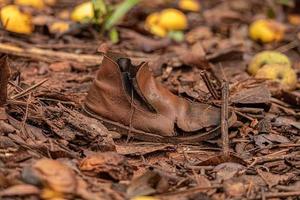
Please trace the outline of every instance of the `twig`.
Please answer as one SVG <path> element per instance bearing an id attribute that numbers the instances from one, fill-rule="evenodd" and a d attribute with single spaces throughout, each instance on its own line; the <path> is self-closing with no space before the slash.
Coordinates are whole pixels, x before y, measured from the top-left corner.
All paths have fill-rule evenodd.
<path id="1" fill-rule="evenodd" d="M 16 99 L 22 97 L 28 93 L 41 85 L 47 81 L 49 79 L 45 79 L 41 81 L 34 85 L 30 87 L 25 90 L 24 90 L 21 92 L 11 97 L 10 96 L 10 100 Z"/>
<path id="2" fill-rule="evenodd" d="M 159 197 L 176 196 L 181 195 L 185 195 L 192 194 L 207 190 L 214 189 L 222 188 L 222 185 L 218 184 L 214 185 L 206 187 L 196 187 L 192 188 L 182 191 L 177 191 L 161 194 L 156 196 Z"/>
<path id="3" fill-rule="evenodd" d="M 289 42 L 289 43 L 279 47 L 279 48 L 276 49 L 276 51 L 278 51 L 282 53 L 284 53 L 291 49 L 292 49 L 298 46 L 299 44 L 298 40 L 296 40 Z"/>
<path id="4" fill-rule="evenodd" d="M 253 159 L 257 159 L 256 160 L 255 164 L 261 164 L 267 162 L 282 160 L 289 158 L 299 158 L 300 156 L 300 155 L 294 154 L 295 153 L 292 153 L 284 155 L 269 156 L 257 157 Z"/>
<path id="5" fill-rule="evenodd" d="M 203 80 L 206 85 L 206 86 L 214 99 L 219 99 L 219 97 L 218 93 L 216 89 L 211 82 L 211 80 L 210 80 L 208 75 L 203 69 L 200 73 L 201 76 Z"/>
<path id="6" fill-rule="evenodd" d="M 256 158 L 254 158 L 253 162 L 246 168 L 238 172 L 238 174 L 239 176 L 245 173 L 246 173 L 247 170 L 253 167 L 257 164 L 258 159 Z"/>
<path id="7" fill-rule="evenodd" d="M 2 107 L 6 104 L 7 98 L 7 86 L 9 81 L 10 71 L 8 63 L 7 57 L 5 54 L 0 60 L 0 107 Z"/>
<path id="8" fill-rule="evenodd" d="M 97 65 L 101 63 L 103 58 L 103 55 L 98 55 L 78 54 L 59 51 L 48 50 L 30 46 L 30 44 L 27 44 L 28 48 L 14 46 L 14 45 L 0 43 L 0 53 L 4 53 L 12 55 L 17 56 L 28 58 L 35 60 L 42 61 L 50 63 L 58 61 L 63 61 L 67 60 L 71 61 L 78 62 L 87 66 Z M 131 59 L 135 63 L 140 63 L 146 61 L 144 60 L 151 61 L 151 59 L 143 57 L 139 58 L 135 57 Z"/>
<path id="9" fill-rule="evenodd" d="M 265 192 L 263 186 L 261 189 L 261 198 L 262 200 L 266 200 L 266 197 Z"/>
<path id="10" fill-rule="evenodd" d="M 256 120 L 255 119 L 249 116 L 248 115 L 238 111 L 234 109 L 236 114 L 237 114 L 249 120 L 250 121 Z"/>
<path id="11" fill-rule="evenodd" d="M 102 56 L 98 55 L 94 55 L 78 54 L 63 52 L 58 51 L 46 50 L 34 47 L 23 48 L 19 47 L 13 45 L 0 43 L 0 52 L 3 53 L 34 59 L 41 60 L 48 62 L 60 60 L 69 60 L 78 62 L 83 63 L 87 65 L 95 65 L 100 64 L 102 60 Z"/>
<path id="12" fill-rule="evenodd" d="M 300 191 L 295 191 L 291 192 L 270 192 L 264 193 L 264 197 L 267 199 L 274 198 L 283 198 L 295 196 L 295 197 L 299 197 L 300 195 Z M 250 198 L 251 200 L 258 199 L 262 199 L 262 196 L 257 196 L 259 197 Z"/>
<path id="13" fill-rule="evenodd" d="M 225 156 L 228 156 L 229 154 L 229 144 L 228 127 L 228 108 L 229 90 L 229 86 L 228 82 L 224 82 L 223 84 L 222 91 L 222 98 L 221 115 L 221 126 L 222 142 L 223 152 Z"/>

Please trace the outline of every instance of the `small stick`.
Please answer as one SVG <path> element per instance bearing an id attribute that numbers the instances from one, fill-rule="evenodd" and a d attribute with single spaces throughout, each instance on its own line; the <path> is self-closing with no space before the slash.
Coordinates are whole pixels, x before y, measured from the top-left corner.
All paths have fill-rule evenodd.
<path id="1" fill-rule="evenodd" d="M 30 87 L 25 90 L 24 90 L 21 92 L 11 97 L 10 100 L 12 100 L 22 97 L 28 93 L 41 85 L 47 81 L 49 79 L 45 79 L 41 81 L 34 85 Z"/>
<path id="2" fill-rule="evenodd" d="M 292 196 L 296 197 L 299 197 L 300 195 L 300 191 L 293 191 L 291 192 L 266 192 L 265 191 L 264 196 L 266 199 L 277 198 L 281 198 L 294 197 Z M 259 197 L 249 198 L 249 199 L 253 200 L 258 199 L 262 199 L 262 196 L 257 196 Z"/>
<path id="3" fill-rule="evenodd" d="M 221 126 L 222 142 L 223 152 L 225 156 L 228 156 L 229 154 L 229 144 L 228 125 L 228 108 L 229 90 L 229 86 L 228 82 L 224 82 L 223 84 L 222 91 L 222 97 L 221 116 Z"/>
<path id="4" fill-rule="evenodd" d="M 299 158 L 300 156 L 295 154 L 287 154 L 285 155 L 269 156 L 257 157 L 256 160 L 256 164 L 261 164 L 263 163 L 275 161 L 282 160 L 289 158 Z"/>
<path id="5" fill-rule="evenodd" d="M 9 81 L 10 73 L 10 69 L 8 63 L 7 57 L 5 54 L 0 60 L 0 107 L 2 107 L 6 104 L 7 98 L 7 86 Z"/>
<path id="6" fill-rule="evenodd" d="M 34 47 L 23 48 L 19 47 L 13 45 L 0 43 L 0 52 L 17 56 L 25 57 L 33 59 L 42 60 L 48 62 L 60 60 L 69 60 L 78 62 L 83 63 L 89 65 L 95 65 L 100 64 L 102 60 L 102 56 L 97 55 L 77 54 L 58 51 L 47 50 Z"/>
<path id="7" fill-rule="evenodd" d="M 15 45 L 0 43 L 0 53 L 2 53 L 28 58 L 39 61 L 43 61 L 49 63 L 51 63 L 59 61 L 64 61 L 66 60 L 71 61 L 78 62 L 87 66 L 99 65 L 102 61 L 103 57 L 103 55 L 99 55 L 79 54 L 60 51 L 56 51 L 47 49 L 43 49 L 35 47 L 30 46 L 28 43 L 26 48 L 15 46 Z M 141 58 L 132 58 L 133 62 L 144 62 L 145 60 L 149 61 L 152 59 L 148 59 L 143 57 Z"/>
<path id="8" fill-rule="evenodd" d="M 206 187 L 196 187 L 180 191 L 181 190 L 179 190 L 172 192 L 163 193 L 158 195 L 155 196 L 157 197 L 164 197 L 173 196 L 186 195 L 191 194 L 198 193 L 204 190 L 205 192 L 205 190 L 216 189 L 222 188 L 222 185 L 218 184 L 214 185 Z"/>
<path id="9" fill-rule="evenodd" d="M 201 76 L 206 86 L 214 99 L 219 99 L 219 95 L 218 95 L 217 91 L 211 82 L 211 81 L 208 76 L 206 72 L 203 69 L 200 73 Z"/>

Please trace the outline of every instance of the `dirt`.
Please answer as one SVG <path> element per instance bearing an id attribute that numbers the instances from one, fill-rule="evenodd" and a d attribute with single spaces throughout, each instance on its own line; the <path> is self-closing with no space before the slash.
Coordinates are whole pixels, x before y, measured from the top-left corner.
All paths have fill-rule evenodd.
<path id="1" fill-rule="evenodd" d="M 300 121 L 300 78 L 299 26 L 288 24 L 287 15 L 296 10 L 270 1 L 217 0 L 201 1 L 202 8 L 200 13 L 186 12 L 189 22 L 184 42 L 175 42 L 167 38 L 158 39 L 143 29 L 144 18 L 151 12 L 175 5 L 174 1 L 168 4 L 160 0 L 144 1 L 131 10 L 117 27 L 120 35 L 120 42 L 114 45 L 106 35 L 102 36 L 93 25 L 77 26 L 72 31 L 62 34 L 50 34 L 47 28 L 47 15 L 56 18 L 63 10 L 69 10 L 80 1 L 61 0 L 45 11 L 32 11 L 36 17 L 43 17 L 34 33 L 29 36 L 14 34 L 1 29 L 0 53 L 2 53 L 0 75 L 0 199 L 105 199 L 118 200 L 147 195 L 160 199 L 180 199 L 184 200 L 211 199 L 298 199 L 300 195 Z M 174 93 L 191 100 L 223 107 L 222 120 L 228 115 L 228 109 L 233 109 L 238 117 L 234 125 L 229 128 L 223 125 L 222 136 L 196 144 L 177 144 L 145 142 L 121 136 L 118 132 L 107 129 L 100 121 L 86 116 L 82 110 L 82 104 L 102 60 L 102 56 L 98 51 L 100 44 L 107 44 L 111 51 L 120 52 L 131 57 L 134 63 L 147 62 L 156 78 Z M 247 73 L 246 69 L 251 57 L 262 50 L 277 50 L 287 55 L 292 60 L 294 68 L 298 75 L 297 90 L 281 92 L 279 87 L 254 78 Z M 275 11 L 275 18 L 286 26 L 287 32 L 281 42 L 264 44 L 251 40 L 248 35 L 248 28 L 250 23 L 261 16 Z M 21 54 L 10 50 L 7 46 L 15 46 L 21 48 Z M 229 84 L 228 91 L 224 90 L 224 82 Z"/>

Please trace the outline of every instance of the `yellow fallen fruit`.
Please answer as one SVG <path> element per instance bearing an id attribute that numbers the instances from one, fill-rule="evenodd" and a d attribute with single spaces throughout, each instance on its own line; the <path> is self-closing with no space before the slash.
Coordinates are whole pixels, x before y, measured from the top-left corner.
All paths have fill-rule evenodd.
<path id="1" fill-rule="evenodd" d="M 138 196 L 131 199 L 132 200 L 159 200 L 159 199 L 154 197 L 148 196 Z"/>
<path id="2" fill-rule="evenodd" d="M 33 30 L 33 26 L 31 20 L 31 16 L 27 14 L 23 13 L 19 10 L 18 6 L 14 5 L 8 5 L 0 9 L 0 14 L 2 26 L 7 30 L 12 32 L 24 34 L 31 34 Z"/>
<path id="3" fill-rule="evenodd" d="M 24 6 L 29 6 L 39 9 L 43 9 L 45 6 L 45 4 L 43 0 L 15 0 L 15 4 L 17 5 Z"/>
<path id="4" fill-rule="evenodd" d="M 250 62 L 250 63 L 248 66 L 248 72 L 252 75 L 256 75 L 257 71 L 262 67 L 267 64 L 278 64 L 285 65 L 290 67 L 291 65 L 291 63 L 288 57 L 285 55 L 279 52 L 273 51 L 264 51 L 255 55 Z"/>
<path id="5" fill-rule="evenodd" d="M 75 7 L 71 14 L 71 19 L 78 22 L 83 22 L 91 20 L 94 16 L 94 13 L 92 1 L 90 1 L 81 4 Z"/>
<path id="6" fill-rule="evenodd" d="M 64 22 L 55 22 L 49 26 L 49 31 L 52 33 L 63 33 L 67 31 L 68 29 L 69 31 L 70 25 L 71 24 Z"/>
<path id="7" fill-rule="evenodd" d="M 157 25 L 154 25 L 149 28 L 149 32 L 157 36 L 161 37 L 165 37 L 167 35 L 167 31 L 163 28 Z"/>
<path id="8" fill-rule="evenodd" d="M 158 22 L 160 18 L 160 14 L 158 12 L 154 12 L 147 17 L 145 21 L 145 29 L 149 31 L 151 33 L 157 36 L 161 37 L 165 37 L 167 34 L 167 30 L 162 27 L 158 25 Z"/>
<path id="9" fill-rule="evenodd" d="M 145 29 L 152 33 L 153 34 L 160 37 L 164 37 L 167 36 L 170 31 L 174 31 L 181 30 L 185 29 L 187 26 L 187 19 L 185 15 L 181 11 L 174 9 L 165 9 L 161 12 L 155 12 L 149 15 L 148 16 L 145 21 Z"/>
<path id="10" fill-rule="evenodd" d="M 145 21 L 145 28 L 148 29 L 153 26 L 158 24 L 160 17 L 160 13 L 156 12 L 153 13 L 149 14 L 151 15 L 148 15 Z"/>
<path id="11" fill-rule="evenodd" d="M 178 3 L 178 7 L 181 9 L 189 11 L 197 12 L 200 11 L 201 7 L 198 1 L 194 0 L 180 0 Z"/>
<path id="12" fill-rule="evenodd" d="M 46 188 L 42 189 L 42 191 L 40 195 L 43 200 L 64 200 L 66 199 L 63 193 L 53 190 L 50 188 Z"/>
<path id="13" fill-rule="evenodd" d="M 277 41 L 277 42 L 282 40 L 284 36 L 284 26 L 278 22 L 275 21 L 270 19 L 261 19 L 252 23 L 249 28 L 249 33 L 250 37 L 254 40 L 263 42 L 264 43 L 268 43 L 272 42 Z"/>
<path id="14" fill-rule="evenodd" d="M 279 82 L 282 86 L 283 89 L 288 90 L 292 90 L 296 88 L 297 82 L 297 77 L 296 73 L 291 67 L 278 64 L 266 64 L 268 65 L 264 65 L 261 69 L 259 69 L 255 77 L 258 78 L 268 79 L 274 81 Z"/>
<path id="15" fill-rule="evenodd" d="M 164 9 L 160 14 L 160 18 L 158 24 L 161 27 L 169 31 L 170 30 L 183 30 L 187 28 L 187 19 L 184 13 L 176 9 L 170 8 L 166 9 Z"/>

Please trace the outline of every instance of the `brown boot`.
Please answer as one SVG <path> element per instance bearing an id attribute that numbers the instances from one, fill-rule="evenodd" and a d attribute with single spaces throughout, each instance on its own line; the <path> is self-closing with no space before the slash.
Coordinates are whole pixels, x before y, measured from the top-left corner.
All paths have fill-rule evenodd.
<path id="1" fill-rule="evenodd" d="M 138 66 L 132 66 L 129 59 L 116 56 L 113 58 L 105 55 L 103 61 L 96 78 L 91 87 L 87 96 L 84 106 L 84 110 L 90 115 L 102 121 L 109 128 L 113 128 L 124 135 L 130 135 L 137 139 L 149 141 L 179 143 L 177 142 L 193 143 L 213 138 L 219 134 L 220 128 L 220 109 L 210 105 L 192 102 L 180 97 L 176 96 L 155 80 L 150 71 L 146 62 Z M 231 122 L 235 120 L 235 115 L 231 114 Z"/>

